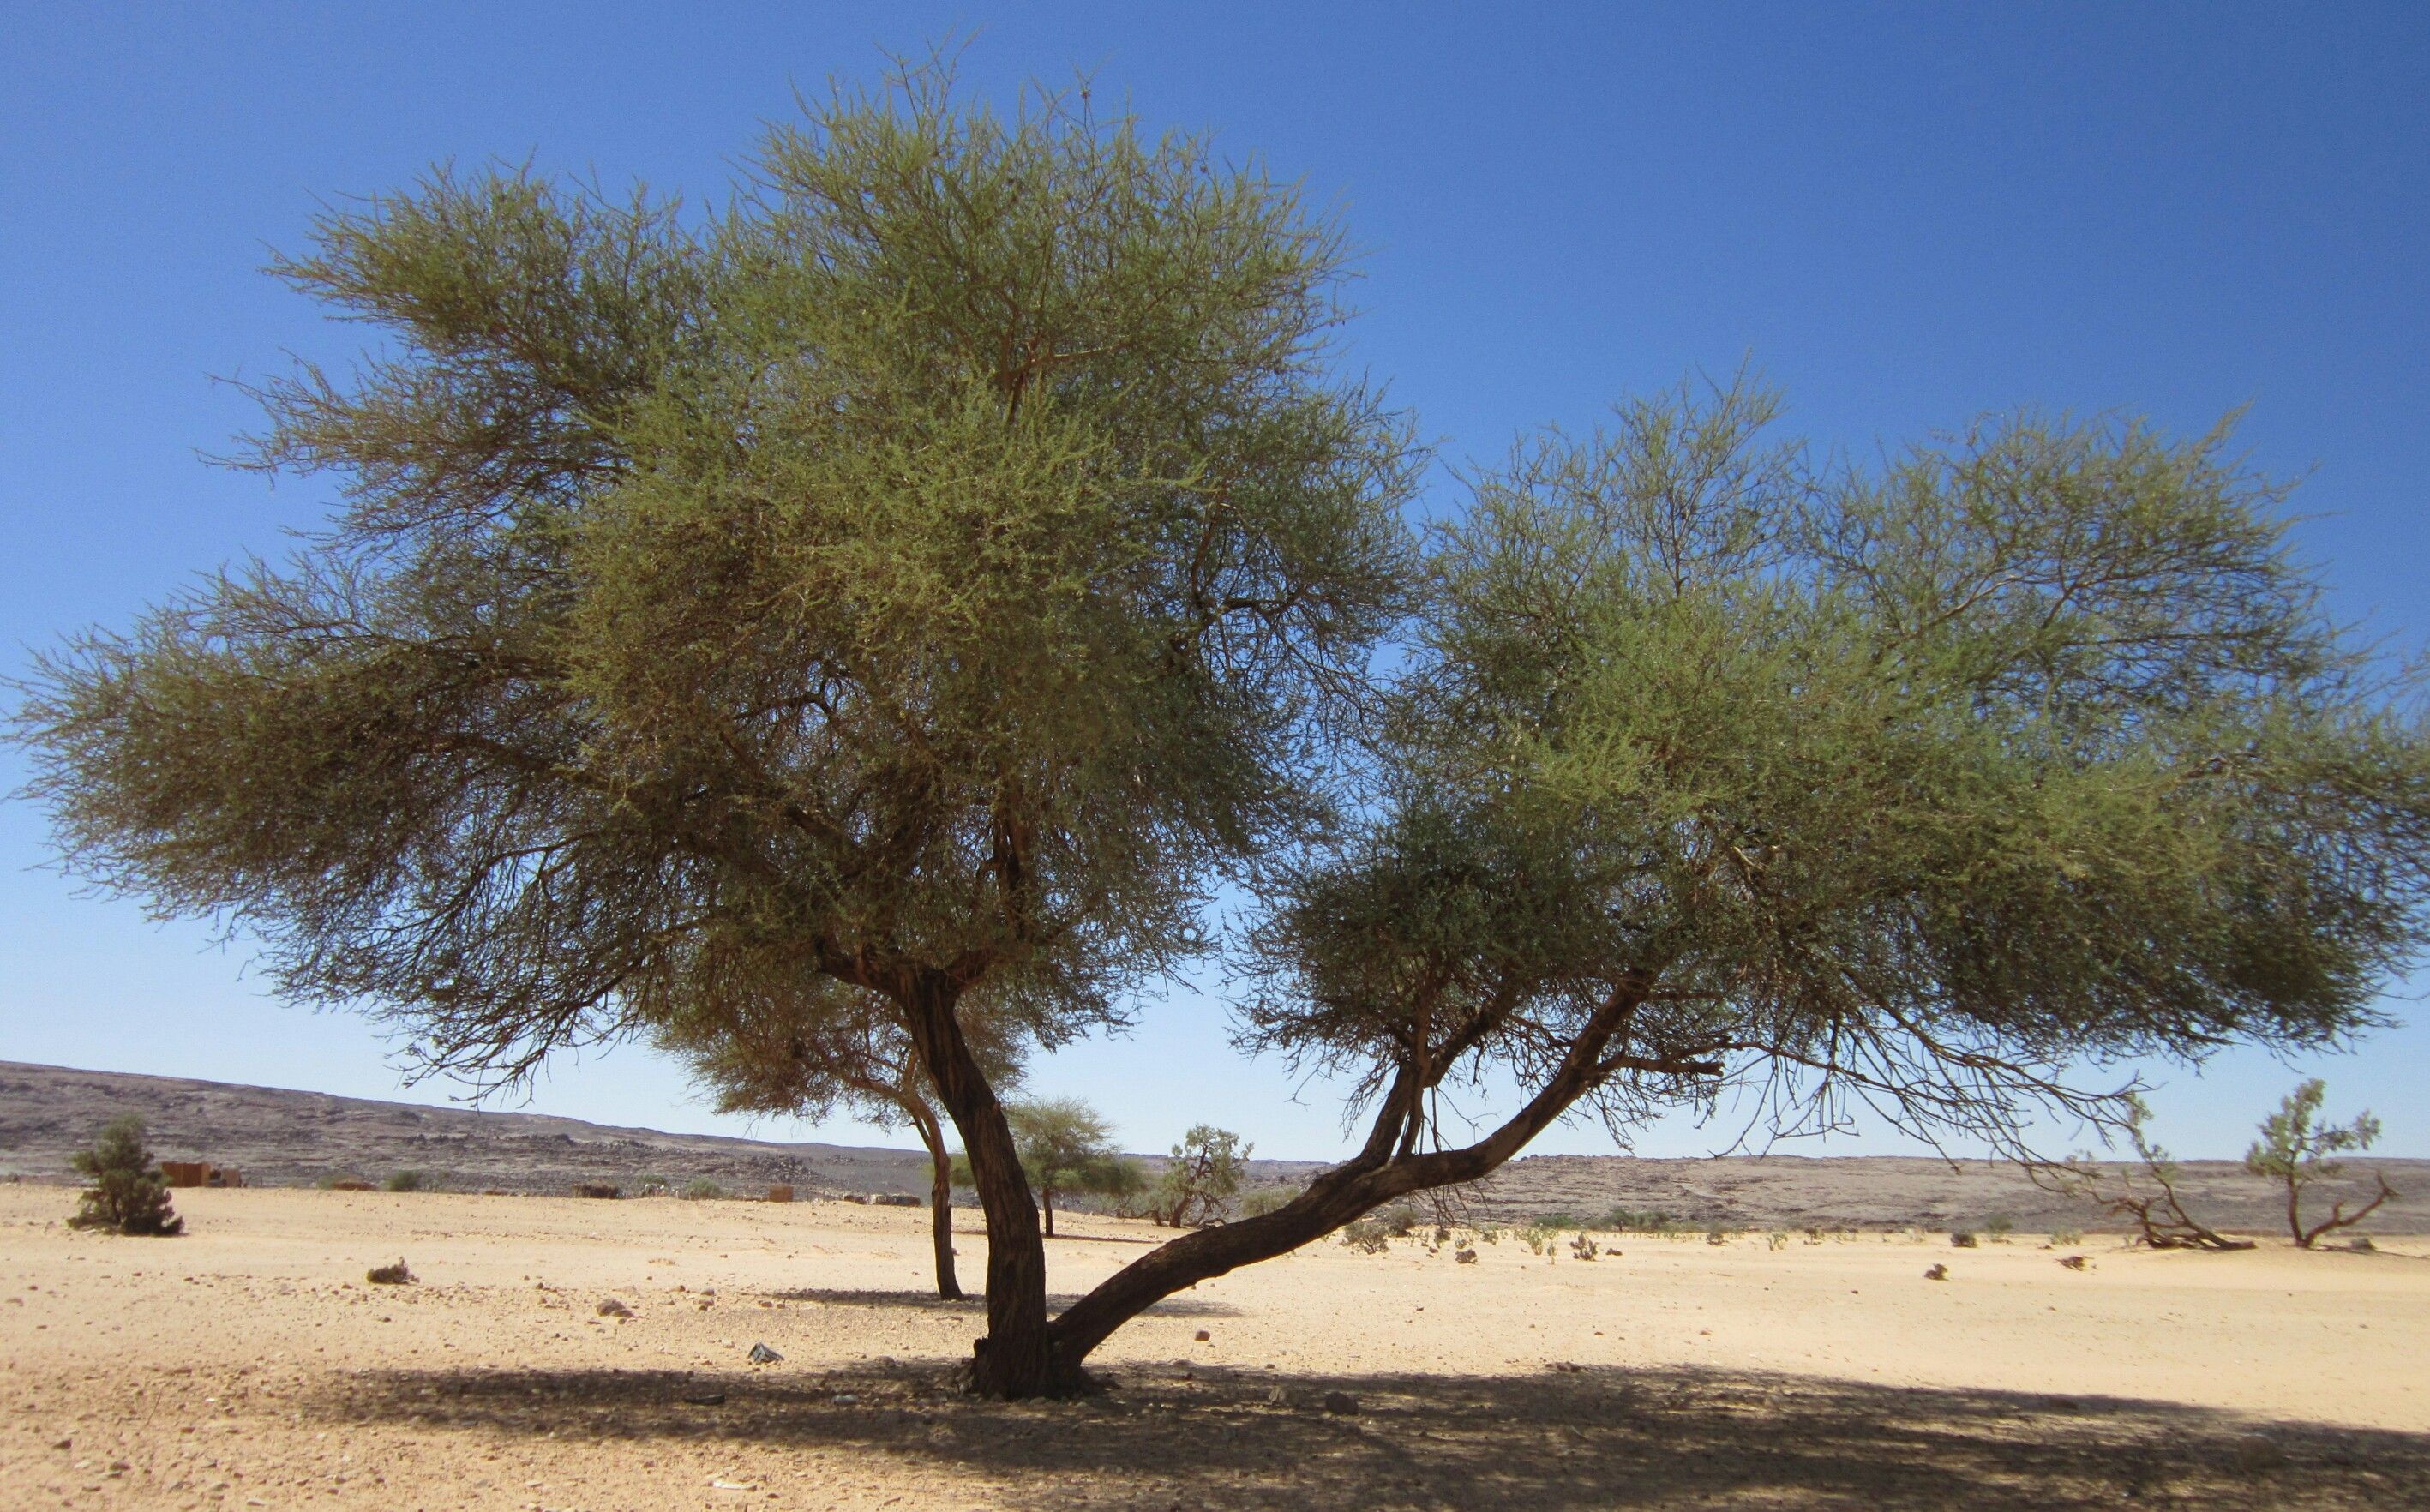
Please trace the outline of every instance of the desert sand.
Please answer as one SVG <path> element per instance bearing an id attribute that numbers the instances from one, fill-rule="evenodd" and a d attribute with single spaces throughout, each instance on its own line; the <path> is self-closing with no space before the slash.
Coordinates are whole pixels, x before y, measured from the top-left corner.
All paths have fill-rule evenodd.
<path id="1" fill-rule="evenodd" d="M 924 1213 L 841 1205 L 247 1190 L 181 1190 L 188 1237 L 147 1240 L 71 1232 L 69 1188 L 0 1186 L 0 1508 L 1250 1508 L 1731 1506 L 2430 1505 L 2430 1242 L 2381 1239 L 2378 1253 L 2153 1254 L 2103 1237 L 2059 1250 L 2032 1236 L 1968 1251 L 1908 1236 L 1708 1243 L 1628 1235 L 1594 1262 L 1538 1257 L 1507 1236 L 1467 1266 L 1406 1240 L 1374 1256 L 1328 1242 L 1205 1285 L 1133 1323 L 1094 1358 L 1114 1389 L 1080 1403 L 994 1404 L 957 1397 L 946 1379 L 981 1327 L 976 1304 L 943 1305 L 929 1295 Z M 1085 1218 L 1048 1250 L 1056 1289 L 1082 1289 L 1159 1238 L 1146 1224 Z M 417 1283 L 374 1288 L 365 1270 L 402 1257 Z M 965 1283 L 983 1274 L 984 1241 L 962 1237 Z M 1356 1412 L 1326 1411 L 1330 1392 L 1355 1396 Z M 784 1358 L 749 1365 L 755 1342 Z"/>

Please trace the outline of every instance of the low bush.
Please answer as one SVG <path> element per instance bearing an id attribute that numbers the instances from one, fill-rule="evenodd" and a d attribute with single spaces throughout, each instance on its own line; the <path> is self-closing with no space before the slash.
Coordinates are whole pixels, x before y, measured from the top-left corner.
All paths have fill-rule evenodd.
<path id="1" fill-rule="evenodd" d="M 162 1174 L 145 1143 L 142 1122 L 129 1114 L 111 1121 L 101 1129 L 94 1147 L 73 1155 L 73 1168 L 94 1184 L 81 1194 L 78 1212 L 69 1220 L 71 1227 L 149 1237 L 175 1237 L 182 1232 L 183 1219 L 175 1214 Z"/>
<path id="2" fill-rule="evenodd" d="M 391 1192 L 417 1192 L 434 1189 L 435 1184 L 428 1172 L 416 1170 L 402 1170 L 391 1173 L 382 1184 L 382 1189 Z"/>
<path id="3" fill-rule="evenodd" d="M 1380 1217 L 1368 1217 L 1352 1221 L 1340 1230 L 1341 1242 L 1347 1247 L 1366 1254 L 1381 1254 L 1389 1251 L 1390 1239 L 1396 1236 L 1390 1225 Z"/>
<path id="4" fill-rule="evenodd" d="M 696 1201 L 725 1199 L 729 1194 L 725 1188 L 714 1180 L 704 1177 L 697 1177 L 684 1184 L 680 1195 L 684 1200 Z"/>
<path id="5" fill-rule="evenodd" d="M 1973 1232 L 1961 1230 L 1952 1232 L 1949 1236 L 1949 1241 L 1954 1248 L 1978 1248 L 1978 1238 Z"/>

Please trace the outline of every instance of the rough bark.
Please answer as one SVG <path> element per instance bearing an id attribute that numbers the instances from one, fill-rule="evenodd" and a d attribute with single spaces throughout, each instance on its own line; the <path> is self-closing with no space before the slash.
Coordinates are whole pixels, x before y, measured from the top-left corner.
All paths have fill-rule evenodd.
<path id="1" fill-rule="evenodd" d="M 975 1394 L 1003 1400 L 1072 1392 L 1082 1384 L 1078 1371 L 1059 1367 L 1046 1317 L 1044 1252 L 1039 1218 L 1005 1112 L 961 1033 L 955 1012 L 961 986 L 942 972 L 913 972 L 896 985 L 895 996 L 938 1095 L 959 1133 L 986 1221 L 989 1238 L 986 1292 L 989 1334 L 975 1343 L 969 1386 Z"/>

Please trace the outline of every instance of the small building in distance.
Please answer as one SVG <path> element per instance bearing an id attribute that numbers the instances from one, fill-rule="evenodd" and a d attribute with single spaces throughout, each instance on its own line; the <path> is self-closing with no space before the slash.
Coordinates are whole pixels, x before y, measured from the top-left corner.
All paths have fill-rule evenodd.
<path id="1" fill-rule="evenodd" d="M 172 1188 L 240 1188 L 243 1186 L 241 1173 L 237 1169 L 216 1166 L 205 1161 L 175 1161 L 164 1160 L 159 1163 L 165 1184 Z"/>

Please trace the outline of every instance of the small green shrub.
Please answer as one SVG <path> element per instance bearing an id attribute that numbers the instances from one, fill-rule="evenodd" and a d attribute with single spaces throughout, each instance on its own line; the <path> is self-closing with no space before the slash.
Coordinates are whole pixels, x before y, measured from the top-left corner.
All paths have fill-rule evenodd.
<path id="1" fill-rule="evenodd" d="M 1582 1231 L 1573 1235 L 1569 1247 L 1571 1254 L 1578 1260 L 1590 1262 L 1596 1259 L 1602 1252 L 1589 1233 Z"/>
<path id="2" fill-rule="evenodd" d="M 1787 1248 L 1789 1241 L 1789 1235 L 1784 1231 L 1772 1231 L 1766 1234 L 1767 1246 L 1771 1250 L 1776 1252 Z"/>
<path id="3" fill-rule="evenodd" d="M 1954 1248 L 1978 1248 L 1978 1238 L 1973 1232 L 1961 1230 L 1952 1232 L 1949 1236 L 1949 1241 Z"/>
<path id="4" fill-rule="evenodd" d="M 1489 1245 L 1498 1245 L 1504 1235 L 1504 1231 L 1500 1225 L 1490 1222 L 1486 1222 L 1479 1225 L 1476 1238 L 1482 1242 Z"/>
<path id="5" fill-rule="evenodd" d="M 144 1145 L 144 1127 L 140 1120 L 130 1114 L 112 1120 L 102 1128 L 93 1148 L 73 1155 L 74 1170 L 92 1180 L 94 1185 L 81 1194 L 78 1212 L 68 1221 L 75 1229 L 100 1229 L 131 1236 L 173 1237 L 182 1233 L 182 1219 L 174 1213 L 165 1183 L 151 1152 Z"/>
<path id="6" fill-rule="evenodd" d="M 635 1179 L 634 1188 L 637 1196 L 646 1197 L 669 1195 L 674 1190 L 673 1182 L 665 1176 L 652 1173 L 644 1173 Z"/>
<path id="7" fill-rule="evenodd" d="M 725 1199 L 729 1192 L 716 1181 L 704 1177 L 696 1177 L 685 1184 L 680 1194 L 684 1200 L 698 1201 Z"/>
<path id="8" fill-rule="evenodd" d="M 1382 1254 L 1389 1250 L 1390 1240 L 1395 1235 L 1391 1225 L 1381 1217 L 1367 1217 L 1352 1221 L 1340 1230 L 1341 1241 L 1345 1246 L 1365 1254 Z"/>
<path id="9" fill-rule="evenodd" d="M 1985 1233 L 1993 1243 L 2006 1243 L 2015 1227 L 2015 1220 L 2007 1215 L 1994 1215 L 1986 1221 Z"/>
<path id="10" fill-rule="evenodd" d="M 433 1189 L 434 1184 L 428 1173 L 418 1170 L 400 1170 L 390 1174 L 382 1184 L 382 1189 L 391 1192 L 418 1192 Z"/>
<path id="11" fill-rule="evenodd" d="M 2080 1230 L 2070 1228 L 2053 1230 L 2050 1240 L 2054 1245 L 2060 1246 L 2079 1244 L 2083 1241 L 2083 1235 Z"/>
<path id="12" fill-rule="evenodd" d="M 1725 1246 L 1729 1241 L 1729 1235 L 1723 1230 L 1717 1226 L 1707 1230 L 1705 1238 L 1708 1245 L 1717 1247 Z"/>
<path id="13" fill-rule="evenodd" d="M 1542 1255 L 1550 1253 L 1558 1237 L 1558 1229 L 1541 1219 L 1531 1219 L 1517 1229 L 1517 1237 L 1535 1254 Z"/>

